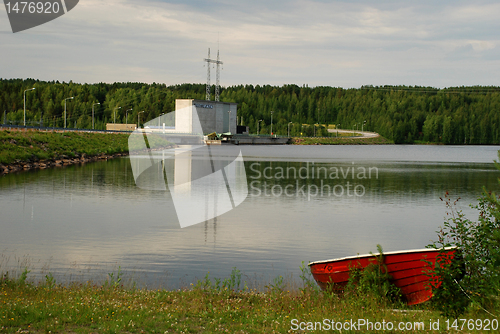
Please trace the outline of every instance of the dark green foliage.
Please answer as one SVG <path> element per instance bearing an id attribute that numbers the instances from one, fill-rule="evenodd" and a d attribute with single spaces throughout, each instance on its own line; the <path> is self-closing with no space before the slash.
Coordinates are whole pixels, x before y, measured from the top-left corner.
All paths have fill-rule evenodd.
<path id="1" fill-rule="evenodd" d="M 316 123 L 316 136 L 327 136 L 326 124 L 339 125 L 341 129 L 361 130 L 364 120 L 363 130 L 377 132 L 396 143 L 433 142 L 448 144 L 500 144 L 500 87 L 459 87 L 443 89 L 424 87 L 390 86 L 374 87 L 370 86 L 354 89 L 284 85 L 280 87 L 267 85 L 238 85 L 221 89 L 221 101 L 238 103 L 238 124 L 250 126 L 250 133 L 256 133 L 258 120 L 263 120 L 260 124 L 260 134 L 271 134 L 271 111 L 273 111 L 273 133 L 287 136 L 290 121 L 290 136 L 313 136 Z M 98 102 L 102 104 L 95 106 L 95 129 L 104 129 L 106 124 L 114 121 L 115 115 L 117 123 L 137 123 L 138 112 L 145 111 L 141 116 L 141 123 L 154 119 L 163 113 L 174 111 L 176 98 L 205 99 L 205 84 L 187 84 L 168 86 L 162 84 L 124 83 L 104 84 L 85 84 L 50 82 L 17 79 L 5 80 L 0 79 L 0 123 L 4 123 L 3 110 L 7 124 L 22 124 L 24 115 L 23 106 L 23 93 L 25 89 L 37 88 L 26 93 L 27 125 L 64 126 L 64 99 L 72 96 L 76 98 L 67 101 L 67 127 L 92 128 L 92 105 Z"/>
<path id="2" fill-rule="evenodd" d="M 438 231 L 438 240 L 429 246 L 438 249 L 450 246 L 455 246 L 459 248 L 462 261 L 441 261 L 441 266 L 437 266 L 432 274 L 441 278 L 442 285 L 435 293 L 433 301 L 437 309 L 447 316 L 457 316 L 466 311 L 467 307 L 473 307 L 484 310 L 494 309 L 498 306 L 500 291 L 500 205 L 499 197 L 493 192 L 484 189 L 477 206 L 473 206 L 479 211 L 478 221 L 472 221 L 466 218 L 462 211 L 456 208 L 457 201 L 451 201 L 448 192 L 443 200 L 448 208 L 450 218 L 444 222 L 444 226 Z M 500 165 L 495 163 L 496 167 L 500 170 Z M 464 276 L 460 282 L 457 278 Z"/>

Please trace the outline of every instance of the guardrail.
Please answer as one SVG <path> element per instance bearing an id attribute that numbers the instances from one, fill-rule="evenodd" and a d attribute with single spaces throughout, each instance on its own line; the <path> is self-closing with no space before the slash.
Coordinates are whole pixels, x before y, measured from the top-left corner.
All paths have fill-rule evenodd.
<path id="1" fill-rule="evenodd" d="M 69 132 L 73 132 L 106 133 L 130 133 L 133 131 L 115 130 L 106 130 L 86 129 L 70 128 L 48 127 L 30 126 L 14 125 L 4 124 L 0 124 L 0 129 L 4 129 L 29 130 L 46 131 Z"/>

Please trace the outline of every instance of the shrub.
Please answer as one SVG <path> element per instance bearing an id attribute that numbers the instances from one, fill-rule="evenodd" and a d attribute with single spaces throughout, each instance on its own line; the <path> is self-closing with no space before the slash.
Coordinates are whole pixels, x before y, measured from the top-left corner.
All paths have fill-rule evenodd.
<path id="1" fill-rule="evenodd" d="M 348 287 L 355 287 L 361 294 L 371 294 L 377 299 L 383 302 L 387 301 L 391 303 L 401 302 L 403 297 L 400 289 L 393 284 L 392 277 L 388 272 L 387 267 L 384 262 L 384 256 L 382 247 L 377 244 L 377 249 L 379 253 L 376 257 L 377 262 L 369 265 L 362 270 L 356 269 L 351 269 Z"/>
<path id="2" fill-rule="evenodd" d="M 452 201 L 447 191 L 443 200 L 448 210 L 447 214 L 449 218 L 444 222 L 444 226 L 438 231 L 438 240 L 433 242 L 429 247 L 442 250 L 446 247 L 457 246 L 462 260 L 449 263 L 440 260 L 431 274 L 440 278 L 439 282 L 434 282 L 434 287 L 441 283 L 440 288 L 435 291 L 433 302 L 437 309 L 447 316 L 456 316 L 465 312 L 468 307 L 486 310 L 496 308 L 500 288 L 500 200 L 496 193 L 486 190 L 485 186 L 477 205 L 473 207 L 479 211 L 478 221 L 472 221 L 466 218 L 462 211 L 457 209 L 456 205 L 459 199 Z M 496 168 L 500 170 L 500 164 L 495 162 Z M 462 281 L 458 282 L 459 276 L 463 276 Z"/>

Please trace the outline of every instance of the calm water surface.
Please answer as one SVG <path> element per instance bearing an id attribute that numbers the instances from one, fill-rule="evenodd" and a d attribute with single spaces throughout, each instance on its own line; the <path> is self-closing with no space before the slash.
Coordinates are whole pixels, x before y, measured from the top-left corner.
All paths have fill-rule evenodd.
<path id="1" fill-rule="evenodd" d="M 278 275 L 298 277 L 300 263 L 376 251 L 376 244 L 381 244 L 385 251 L 422 248 L 435 238 L 435 232 L 443 222 L 447 210 L 439 198 L 448 190 L 453 197 L 461 197 L 461 206 L 470 218 L 476 218 L 476 212 L 468 207 L 468 203 L 476 203 L 483 185 L 496 190 L 499 173 L 491 163 L 497 156 L 498 146 L 455 147 L 451 146 L 276 146 L 264 147 L 240 146 L 245 162 L 249 194 L 245 201 L 235 209 L 207 222 L 181 229 L 168 191 L 141 191 L 135 184 L 128 158 L 64 168 L 0 176 L 0 271 L 19 271 L 25 266 L 29 266 L 33 278 L 43 278 L 49 271 L 62 283 L 87 280 L 102 281 L 111 272 L 121 269 L 127 278 L 151 287 L 177 288 L 194 282 L 208 273 L 213 277 L 227 277 L 234 266 L 241 271 L 249 285 L 263 286 Z"/>

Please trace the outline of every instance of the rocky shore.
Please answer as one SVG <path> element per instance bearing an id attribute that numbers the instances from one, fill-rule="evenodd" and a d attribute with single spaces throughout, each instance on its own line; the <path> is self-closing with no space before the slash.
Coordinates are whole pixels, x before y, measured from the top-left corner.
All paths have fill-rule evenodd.
<path id="1" fill-rule="evenodd" d="M 11 164 L 6 165 L 0 164 L 0 175 L 3 175 L 16 172 L 31 170 L 52 168 L 53 167 L 62 167 L 77 164 L 85 164 L 85 163 L 98 161 L 111 159 L 128 155 L 128 153 L 117 153 L 112 155 L 102 154 L 95 156 L 88 156 L 84 154 L 75 154 L 74 157 L 63 155 L 53 159 L 39 160 L 35 157 L 34 157 L 27 161 L 17 161 Z"/>

